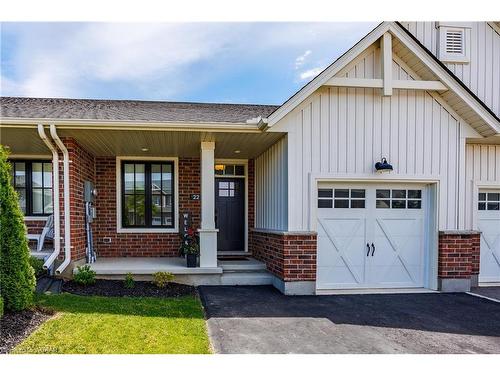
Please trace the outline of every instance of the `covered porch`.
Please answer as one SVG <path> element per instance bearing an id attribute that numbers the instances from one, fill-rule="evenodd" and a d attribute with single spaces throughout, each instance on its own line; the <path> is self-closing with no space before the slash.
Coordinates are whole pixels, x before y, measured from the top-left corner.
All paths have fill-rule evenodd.
<path id="1" fill-rule="evenodd" d="M 95 216 L 91 225 L 93 236 L 93 246 L 97 255 L 97 262 L 90 264 L 100 277 L 121 278 L 129 271 L 140 278 L 150 278 L 152 273 L 162 271 L 173 273 L 179 281 L 194 284 L 206 283 L 220 285 L 228 274 L 234 279 L 234 266 L 243 272 L 265 270 L 265 266 L 256 261 L 246 261 L 242 267 L 235 263 L 224 265 L 219 259 L 218 237 L 219 227 L 216 222 L 215 184 L 218 177 L 214 168 L 219 164 L 245 165 L 244 233 L 236 235 L 244 237 L 245 246 L 225 253 L 229 255 L 248 255 L 248 230 L 253 227 L 253 159 L 266 150 L 282 137 L 282 133 L 263 132 L 254 124 L 196 125 L 181 128 L 179 124 L 130 125 L 125 123 L 110 125 L 74 123 L 68 122 L 55 124 L 56 132 L 68 150 L 69 195 L 71 200 L 66 209 L 63 200 L 64 163 L 61 150 L 57 171 L 60 178 L 60 194 L 53 197 L 54 205 L 59 205 L 61 212 L 61 253 L 56 262 L 62 262 L 62 249 L 71 248 L 71 265 L 68 269 L 68 277 L 73 267 L 86 263 L 86 241 L 84 181 L 92 182 L 97 192 L 94 204 Z M 172 219 L 170 228 L 157 228 L 147 227 L 127 228 L 123 227 L 123 188 L 121 171 L 122 161 L 155 162 L 165 160 L 173 163 L 172 178 L 175 182 L 172 191 Z M 40 138 L 38 126 L 33 124 L 14 124 L 2 129 L 2 143 L 9 145 L 12 159 L 25 159 L 52 160 L 52 156 L 45 142 Z M 187 268 L 185 259 L 177 257 L 180 240 L 181 221 L 185 214 L 189 214 L 191 221 L 190 225 L 198 230 L 200 241 L 199 268 Z M 69 241 L 62 241 L 65 235 L 63 219 L 67 216 L 71 218 L 67 226 L 71 235 Z M 270 283 L 269 276 L 259 275 L 262 283 Z M 55 143 L 50 137 L 49 125 L 43 124 L 50 142 Z"/>

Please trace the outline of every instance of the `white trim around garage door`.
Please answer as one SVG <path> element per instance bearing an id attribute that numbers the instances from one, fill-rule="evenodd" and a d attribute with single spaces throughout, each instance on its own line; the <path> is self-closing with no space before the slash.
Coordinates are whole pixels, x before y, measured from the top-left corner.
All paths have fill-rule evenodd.
<path id="1" fill-rule="evenodd" d="M 473 195 L 471 200 L 472 208 L 471 206 L 472 218 L 472 226 L 473 230 L 478 230 L 478 194 L 480 189 L 499 189 L 500 185 L 500 181 L 471 181 L 472 185 L 472 193 Z"/>
<path id="2" fill-rule="evenodd" d="M 179 233 L 179 183 L 178 185 L 179 177 L 179 161 L 177 157 L 146 157 L 124 156 L 116 157 L 116 218 L 117 222 L 116 223 L 117 233 Z M 121 162 L 124 160 L 151 161 L 174 161 L 174 220 L 175 218 L 174 228 L 122 228 L 121 211 L 122 206 L 121 201 Z"/>
<path id="3" fill-rule="evenodd" d="M 425 190 L 427 206 L 425 207 L 427 214 L 425 229 L 425 243 L 426 263 L 424 279 L 425 281 L 424 287 L 428 289 L 438 290 L 438 256 L 439 252 L 438 241 L 439 236 L 438 227 L 439 208 L 440 182 L 440 178 L 431 178 L 411 177 L 388 175 L 354 175 L 316 174 L 310 174 L 310 189 L 309 193 L 310 201 L 309 230 L 317 231 L 317 191 L 319 182 L 346 183 L 409 184 L 422 184 L 427 186 Z"/>

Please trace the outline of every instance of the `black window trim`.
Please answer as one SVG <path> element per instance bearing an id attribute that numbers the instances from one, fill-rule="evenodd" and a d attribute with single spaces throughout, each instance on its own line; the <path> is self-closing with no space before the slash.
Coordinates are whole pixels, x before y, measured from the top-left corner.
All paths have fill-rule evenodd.
<path id="1" fill-rule="evenodd" d="M 120 190 L 121 208 L 121 228 L 126 229 L 176 229 L 176 195 L 177 193 L 175 189 L 175 160 L 158 160 L 150 159 L 146 160 L 126 159 L 122 159 L 120 166 L 121 192 Z M 151 164 L 164 164 L 171 165 L 172 183 L 172 211 L 171 215 L 172 219 L 172 225 L 152 225 L 152 203 L 151 174 Z M 145 164 L 144 174 L 145 172 L 145 225 L 126 225 L 125 220 L 125 164 Z M 135 168 L 134 170 L 134 181 L 135 179 Z"/>
<path id="2" fill-rule="evenodd" d="M 32 163 L 48 163 L 52 164 L 54 162 L 50 159 L 35 159 L 17 158 L 7 159 L 11 164 L 11 168 L 12 184 L 15 189 L 15 164 L 20 162 L 25 163 L 25 179 L 26 201 L 26 209 L 24 215 L 26 217 L 47 217 L 53 214 L 53 212 L 43 213 L 33 213 L 33 195 L 32 172 Z M 52 187 L 48 188 L 44 187 L 44 180 L 43 165 L 42 168 L 42 188 L 40 188 L 42 191 L 42 209 L 44 209 L 44 190 L 52 190 L 52 206 L 54 206 L 54 196 L 53 175 L 54 171 L 52 165 Z"/>

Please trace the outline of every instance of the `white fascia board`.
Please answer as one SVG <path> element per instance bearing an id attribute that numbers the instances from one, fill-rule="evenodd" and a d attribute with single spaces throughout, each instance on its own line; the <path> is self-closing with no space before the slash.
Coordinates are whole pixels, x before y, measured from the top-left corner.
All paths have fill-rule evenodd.
<path id="1" fill-rule="evenodd" d="M 209 122 L 166 122 L 146 121 L 142 122 L 134 121 L 120 121 L 98 120 L 76 119 L 27 118 L 0 118 L 0 127 L 36 128 L 39 123 L 48 124 L 54 124 L 60 129 L 85 129 L 108 130 L 115 130 L 168 131 L 196 131 L 203 132 L 208 130 L 216 132 L 261 132 L 257 124 L 237 123 Z"/>

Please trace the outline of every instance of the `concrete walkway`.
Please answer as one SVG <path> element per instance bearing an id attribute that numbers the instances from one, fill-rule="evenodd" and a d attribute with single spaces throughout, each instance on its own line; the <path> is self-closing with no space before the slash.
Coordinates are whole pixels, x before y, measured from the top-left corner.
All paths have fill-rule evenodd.
<path id="1" fill-rule="evenodd" d="M 485 297 L 500 301 L 500 286 L 491 286 L 487 287 L 476 287 L 471 289 L 471 293 L 479 295 Z"/>
<path id="2" fill-rule="evenodd" d="M 207 314 L 209 334 L 215 351 L 219 353 L 500 353 L 500 304 L 465 294 L 443 294 L 437 293 L 417 294 L 349 295 L 325 296 L 284 296 L 273 288 L 264 286 L 250 287 L 200 287 L 200 294 Z"/>

